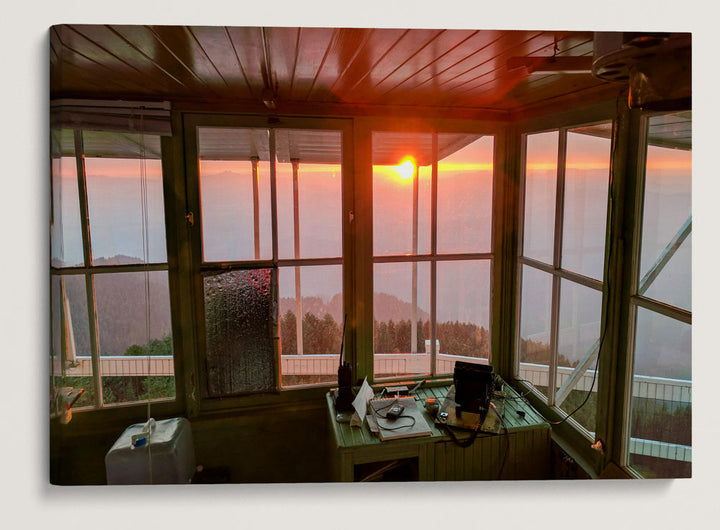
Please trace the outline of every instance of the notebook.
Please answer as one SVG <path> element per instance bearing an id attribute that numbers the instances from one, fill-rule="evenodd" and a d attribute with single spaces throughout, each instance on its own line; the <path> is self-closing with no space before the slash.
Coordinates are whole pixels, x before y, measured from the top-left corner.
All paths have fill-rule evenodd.
<path id="1" fill-rule="evenodd" d="M 418 408 L 414 397 L 397 398 L 398 403 L 404 407 L 402 414 L 395 420 L 385 418 L 387 411 L 395 401 L 395 398 L 379 399 L 374 399 L 370 401 L 370 406 L 372 411 L 372 415 L 378 427 L 377 431 L 379 439 L 384 441 L 389 440 L 413 437 L 419 437 L 432 435 L 432 431 L 425 418 L 422 410 Z"/>

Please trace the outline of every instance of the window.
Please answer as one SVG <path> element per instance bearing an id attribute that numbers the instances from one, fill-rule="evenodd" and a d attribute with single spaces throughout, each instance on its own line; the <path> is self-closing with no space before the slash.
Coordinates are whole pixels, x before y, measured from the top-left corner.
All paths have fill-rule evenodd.
<path id="1" fill-rule="evenodd" d="M 336 384 L 344 314 L 342 130 L 325 129 L 218 126 L 196 126 L 201 256 L 195 256 L 202 274 L 203 328 L 199 346 L 205 372 L 204 397 L 212 398 L 271 391 L 314 384 Z"/>
<path id="2" fill-rule="evenodd" d="M 375 379 L 453 373 L 455 360 L 490 364 L 493 190 L 493 137 L 474 134 L 372 132 L 373 194 L 373 269 L 374 371 Z"/>
<path id="3" fill-rule="evenodd" d="M 568 414 L 572 413 L 592 390 L 588 402 L 571 417 L 589 433 L 595 431 L 596 362 L 602 335 L 603 279 L 612 123 L 601 124 L 525 135 L 524 191 L 522 205 L 522 244 L 519 261 L 519 317 L 516 373 L 534 386 L 545 402 Z"/>
<path id="4" fill-rule="evenodd" d="M 642 224 L 639 228 L 636 275 L 631 303 L 631 327 L 633 365 L 627 450 L 627 464 L 644 477 L 689 477 L 691 473 L 691 418 L 692 414 L 691 337 L 691 191 L 692 173 L 691 112 L 649 116 L 645 121 L 646 152 L 640 196 L 642 200 Z"/>
<path id="5" fill-rule="evenodd" d="M 175 398 L 175 385 L 164 212 L 163 183 L 159 135 L 56 128 L 52 130 L 51 308 L 52 314 L 51 391 L 66 387 L 85 389 L 73 408 L 97 408 L 146 400 Z"/>

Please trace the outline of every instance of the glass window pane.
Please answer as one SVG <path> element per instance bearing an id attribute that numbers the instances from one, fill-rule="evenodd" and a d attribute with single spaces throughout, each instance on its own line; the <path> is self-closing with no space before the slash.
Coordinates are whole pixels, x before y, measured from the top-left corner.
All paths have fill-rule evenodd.
<path id="1" fill-rule="evenodd" d="M 164 388 L 158 396 L 149 386 L 148 376 L 169 378 L 173 376 L 173 355 L 168 280 L 168 273 L 163 271 L 96 274 L 94 277 L 100 357 L 100 371 L 103 383 L 103 400 L 105 404 L 146 400 L 151 392 L 153 398 L 174 397 L 174 381 L 165 380 Z"/>
<path id="2" fill-rule="evenodd" d="M 430 289 L 430 265 L 427 261 L 418 263 L 375 263 L 374 268 L 374 299 L 373 303 L 374 323 L 374 371 L 376 378 L 399 375 L 430 374 L 429 331 Z M 416 340 L 411 340 L 414 334 Z M 412 290 L 415 283 L 416 289 Z"/>
<path id="3" fill-rule="evenodd" d="M 161 263 L 166 261 L 166 250 L 161 159 L 142 158 L 142 137 L 138 135 L 94 132 L 93 136 L 96 140 L 101 139 L 105 142 L 107 151 L 111 153 L 107 159 L 97 148 L 97 157 L 86 155 L 85 162 L 90 234 L 93 265 L 109 265 L 147 263 Z M 137 142 L 135 156 L 130 158 L 131 154 L 123 151 L 123 158 L 114 158 L 112 152 L 116 144 L 123 146 L 129 136 Z"/>
<path id="4" fill-rule="evenodd" d="M 521 378 L 531 383 L 547 396 L 549 383 L 549 370 L 551 351 L 552 276 L 535 268 L 524 265 L 522 269 L 522 290 L 520 324 L 519 365 L 518 373 Z"/>
<path id="5" fill-rule="evenodd" d="M 597 378 L 593 381 L 600 338 L 600 333 L 602 306 L 602 292 L 565 280 L 561 280 L 557 370 L 556 381 L 557 386 L 556 405 L 571 414 L 587 397 L 587 401 L 572 417 L 590 432 L 595 432 Z M 587 396 L 592 387 L 592 393 Z"/>
<path id="6" fill-rule="evenodd" d="M 691 476 L 692 447 L 692 398 L 691 355 L 692 345 L 692 326 L 648 310 L 638 307 L 636 324 L 634 370 L 632 392 L 629 455 L 629 464 L 646 477 L 666 478 Z"/>
<path id="7" fill-rule="evenodd" d="M 204 278 L 205 323 L 207 386 L 205 393 L 206 397 L 220 397 L 244 393 L 273 391 L 275 387 L 275 349 L 274 345 L 276 308 L 273 293 L 273 269 L 257 269 L 208 274 Z"/>
<path id="8" fill-rule="evenodd" d="M 80 216 L 76 158 L 67 156 L 52 158 L 52 214 L 51 237 L 51 266 L 58 267 L 81 266 L 84 262 Z M 55 134 L 52 141 L 56 141 Z"/>
<path id="9" fill-rule="evenodd" d="M 198 128 L 199 166 L 203 247 L 203 260 L 208 261 L 240 261 L 272 258 L 272 230 L 270 185 L 269 140 L 268 129 L 210 128 Z"/>
<path id="10" fill-rule="evenodd" d="M 657 263 L 640 278 L 640 285 L 646 288 L 640 292 L 645 296 L 690 311 L 692 307 L 692 291 L 691 287 L 692 277 L 692 232 L 687 228 L 687 234 L 677 248 L 672 251 L 672 255 L 666 262 L 662 262 L 662 256 L 668 258 L 668 254 L 662 250 Z"/>
<path id="11" fill-rule="evenodd" d="M 437 344 L 436 373 L 453 373 L 455 362 L 459 360 L 487 364 L 491 361 L 490 344 L 490 260 L 476 260 L 474 261 L 446 261 L 437 263 L 437 321 L 436 328 Z M 429 341 L 426 341 L 426 351 L 429 352 Z"/>
<path id="12" fill-rule="evenodd" d="M 493 178 L 493 156 L 494 140 L 492 136 L 480 137 L 473 135 L 451 134 L 438 134 L 439 151 L 438 174 L 437 233 L 437 253 L 491 252 L 491 245 Z"/>
<path id="13" fill-rule="evenodd" d="M 73 407 L 75 409 L 94 405 L 94 381 L 92 375 L 92 366 L 85 281 L 85 275 L 73 275 L 71 276 L 53 276 L 51 285 L 52 291 L 52 349 L 51 368 L 53 383 L 56 388 L 67 386 L 85 389 Z"/>
<path id="14" fill-rule="evenodd" d="M 525 213 L 523 239 L 523 255 L 549 264 L 553 264 L 553 251 L 555 227 L 555 211 L 557 187 L 558 130 L 544 133 L 528 135 L 526 139 L 525 196 Z"/>
<path id="15" fill-rule="evenodd" d="M 342 134 L 338 131 L 312 130 L 276 130 L 278 235 L 278 250 L 280 258 L 317 258 L 342 256 Z"/>
<path id="16" fill-rule="evenodd" d="M 430 219 L 432 163 L 432 134 L 373 132 L 372 136 L 373 152 L 373 225 L 374 255 L 409 255 L 426 254 L 430 252 Z"/>
<path id="17" fill-rule="evenodd" d="M 562 267 L 602 281 L 605 243 L 612 123 L 601 125 L 568 131 L 567 138 L 563 224 Z"/>
<path id="18" fill-rule="evenodd" d="M 280 351 L 282 384 L 286 387 L 295 385 L 332 382 L 336 383 L 343 324 L 342 273 L 342 265 L 325 266 L 285 267 L 278 269 L 279 279 Z M 303 315 L 299 332 L 297 314 Z"/>
<path id="19" fill-rule="evenodd" d="M 691 310 L 691 230 L 692 156 L 690 132 L 692 122 L 690 112 L 674 115 L 653 117 L 649 121 L 649 142 L 656 142 L 647 148 L 641 255 L 639 294 L 685 309 Z M 678 127 L 684 128 L 685 134 L 678 134 Z"/>

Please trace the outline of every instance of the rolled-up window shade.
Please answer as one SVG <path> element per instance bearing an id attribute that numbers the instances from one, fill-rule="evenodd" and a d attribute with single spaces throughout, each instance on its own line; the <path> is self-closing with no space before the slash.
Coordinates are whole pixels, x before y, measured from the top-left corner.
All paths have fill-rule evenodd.
<path id="1" fill-rule="evenodd" d="M 50 107 L 51 129 L 80 129 L 87 130 L 143 133 L 158 135 L 171 135 L 170 102 L 109 101 L 59 99 L 51 102 Z"/>
<path id="2" fill-rule="evenodd" d="M 169 102 L 108 101 L 76 100 L 62 99 L 51 102 L 50 111 L 51 130 L 53 135 L 53 156 L 74 156 L 74 147 L 73 130 L 80 129 L 84 131 L 84 155 L 89 156 L 131 158 L 138 158 L 140 151 L 137 146 L 142 143 L 144 158 L 155 159 L 160 158 L 160 136 L 171 136 L 170 106 Z M 118 133 L 109 145 L 106 140 L 108 132 Z"/>

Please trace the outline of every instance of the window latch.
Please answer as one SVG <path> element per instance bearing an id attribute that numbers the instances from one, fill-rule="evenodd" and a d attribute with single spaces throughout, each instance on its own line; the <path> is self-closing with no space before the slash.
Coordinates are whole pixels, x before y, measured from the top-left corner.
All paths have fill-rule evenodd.
<path id="1" fill-rule="evenodd" d="M 185 217 L 190 227 L 194 226 L 194 216 L 193 212 L 189 212 Z"/>

